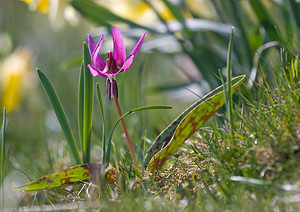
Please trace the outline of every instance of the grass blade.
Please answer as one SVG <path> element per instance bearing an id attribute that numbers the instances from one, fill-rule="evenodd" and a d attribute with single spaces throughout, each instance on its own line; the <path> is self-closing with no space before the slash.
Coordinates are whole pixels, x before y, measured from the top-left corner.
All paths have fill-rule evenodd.
<path id="1" fill-rule="evenodd" d="M 231 137 L 233 137 L 233 111 L 232 92 L 231 80 L 232 76 L 232 57 L 233 43 L 234 31 L 234 27 L 232 27 L 232 30 L 229 43 L 227 57 L 227 88 L 225 92 L 226 105 L 227 113 L 228 127 Z"/>
<path id="2" fill-rule="evenodd" d="M 98 83 L 96 84 L 97 90 L 97 95 L 100 107 L 100 109 L 102 117 L 102 147 L 103 155 L 102 162 L 103 164 L 105 160 L 106 150 L 105 152 L 106 147 L 105 140 L 105 124 L 104 119 L 105 121 L 104 114 L 104 107 L 101 94 L 100 87 Z"/>
<path id="3" fill-rule="evenodd" d="M 129 111 L 122 115 L 117 121 L 114 125 L 111 131 L 110 136 L 108 141 L 108 145 L 106 155 L 106 163 L 108 164 L 110 160 L 111 144 L 112 136 L 115 128 L 120 121 L 124 118 L 132 113 L 146 110 L 161 109 L 172 109 L 172 107 L 168 106 L 152 105 L 154 106 L 146 106 L 137 108 Z"/>
<path id="4" fill-rule="evenodd" d="M 90 72 L 87 66 L 89 64 L 91 64 L 91 59 L 88 47 L 86 43 L 84 41 L 83 48 L 83 53 L 84 63 L 83 67 L 84 75 L 84 81 L 83 85 L 84 89 L 83 94 L 83 143 L 83 162 L 85 163 L 89 163 L 90 159 L 90 138 L 92 126 L 93 104 L 93 88 L 94 90 L 93 81 L 93 77 Z"/>
<path id="5" fill-rule="evenodd" d="M 3 182 L 4 184 L 5 165 L 5 143 L 6 125 L 6 110 L 4 107 L 3 112 L 3 121 L 1 129 L 1 162 L 1 168 L 0 172 L 1 172 L 0 184 L 2 195 L 1 201 L 1 205 L 4 207 L 5 200 L 4 199 L 5 195 L 4 194 L 4 187 Z"/>
<path id="6" fill-rule="evenodd" d="M 80 164 L 81 162 L 80 156 L 75 141 L 74 137 L 72 133 L 66 116 L 62 106 L 58 97 L 51 83 L 48 79 L 44 73 L 39 70 L 37 70 L 40 80 L 48 96 L 50 102 L 52 106 L 58 120 L 61 126 L 67 141 L 71 149 L 74 158 L 76 162 L 76 163 Z"/>

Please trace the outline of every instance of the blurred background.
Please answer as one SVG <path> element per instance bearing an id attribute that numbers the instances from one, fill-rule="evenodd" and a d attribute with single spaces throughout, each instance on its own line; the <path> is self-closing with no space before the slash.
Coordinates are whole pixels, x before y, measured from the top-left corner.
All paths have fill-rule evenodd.
<path id="1" fill-rule="evenodd" d="M 123 35 L 128 55 L 144 31 L 148 32 L 142 48 L 129 70 L 118 75 L 119 98 L 123 112 L 145 105 L 170 105 L 174 109 L 166 111 L 149 111 L 131 115 L 126 121 L 128 129 L 137 150 L 144 141 L 146 148 L 161 131 L 188 106 L 201 96 L 221 84 L 219 72 L 225 74 L 228 42 L 232 27 L 235 26 L 233 62 L 233 75 L 246 74 L 249 88 L 259 80 L 257 70 L 259 66 L 265 67 L 266 78 L 272 83 L 272 75 L 280 66 L 280 47 L 288 48 L 295 55 L 299 53 L 300 4 L 298 0 L 151 0 L 99 0 L 95 1 L 77 0 L 1 0 L 0 5 L 0 101 L 2 118 L 2 108 L 6 106 L 8 119 L 7 138 L 7 164 L 6 173 L 16 169 L 24 170 L 30 177 L 35 178 L 74 164 L 66 142 L 47 97 L 37 77 L 36 68 L 40 69 L 47 75 L 57 91 L 77 140 L 77 102 L 79 73 L 82 56 L 82 44 L 89 32 L 97 41 L 100 35 L 104 33 L 105 40 L 101 51 L 102 57 L 106 58 L 107 50 L 112 49 L 111 29 L 112 25 L 117 25 Z M 91 161 L 96 162 L 101 160 L 101 118 L 99 104 L 95 97 L 94 104 L 94 113 Z M 105 122 L 107 136 L 117 118 L 115 106 L 108 99 L 105 90 L 105 79 L 96 76 L 95 81 L 100 83 L 106 113 Z M 119 157 L 128 153 L 120 125 L 114 134 L 114 141 Z"/>

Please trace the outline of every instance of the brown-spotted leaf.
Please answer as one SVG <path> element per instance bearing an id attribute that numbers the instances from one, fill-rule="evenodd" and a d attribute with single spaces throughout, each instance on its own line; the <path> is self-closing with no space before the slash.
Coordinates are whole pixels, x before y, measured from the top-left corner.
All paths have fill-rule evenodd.
<path id="1" fill-rule="evenodd" d="M 219 109 L 224 105 L 225 101 L 225 97 L 224 93 L 223 86 L 220 86 L 192 105 L 161 133 L 147 152 L 144 163 L 148 170 L 159 169 L 161 168 L 171 155 L 173 155 L 184 142 L 186 140 L 206 121 Z M 245 75 L 239 76 L 232 79 L 232 92 L 233 94 L 242 83 L 245 78 Z M 168 131 L 168 135 L 167 139 L 160 140 L 160 135 L 166 135 Z M 148 165 L 149 158 L 151 159 Z M 155 147 L 156 149 L 152 148 Z"/>
<path id="2" fill-rule="evenodd" d="M 68 168 L 67 168 L 59 172 L 45 176 L 44 176 L 26 184 L 18 187 L 14 190 L 19 191 L 34 191 L 59 187 L 65 184 L 81 181 L 87 180 L 91 178 L 97 178 L 102 170 L 106 173 L 106 178 L 108 182 L 114 182 L 116 179 L 116 172 L 114 168 L 110 166 L 106 166 L 104 167 L 100 164 L 83 164 Z"/>

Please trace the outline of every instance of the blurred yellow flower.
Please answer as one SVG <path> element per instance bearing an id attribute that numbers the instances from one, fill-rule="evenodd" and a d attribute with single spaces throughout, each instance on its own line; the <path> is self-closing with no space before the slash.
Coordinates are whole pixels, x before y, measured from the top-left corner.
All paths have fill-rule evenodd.
<path id="1" fill-rule="evenodd" d="M 38 11 L 42 13 L 48 13 L 49 11 L 50 6 L 49 5 L 49 0 L 23 0 L 25 3 L 29 5 L 32 10 L 34 10 Z"/>
<path id="2" fill-rule="evenodd" d="M 27 50 L 19 49 L 5 59 L 0 66 L 0 70 L 1 88 L 2 92 L 1 99 L 1 103 L 2 107 L 6 107 L 8 113 L 18 108 L 20 104 L 20 100 L 22 93 L 24 84 L 24 80 L 28 74 L 31 67 L 32 60 L 31 55 Z"/>
<path id="3" fill-rule="evenodd" d="M 65 19 L 71 26 L 75 26 L 78 25 L 79 21 L 79 16 L 73 7 L 69 5 L 68 1 L 66 0 L 21 0 L 24 2 L 29 5 L 29 7 L 33 10 L 35 10 L 42 13 L 48 13 L 49 15 L 50 22 L 52 26 L 55 30 L 58 30 L 62 28 L 65 24 Z"/>

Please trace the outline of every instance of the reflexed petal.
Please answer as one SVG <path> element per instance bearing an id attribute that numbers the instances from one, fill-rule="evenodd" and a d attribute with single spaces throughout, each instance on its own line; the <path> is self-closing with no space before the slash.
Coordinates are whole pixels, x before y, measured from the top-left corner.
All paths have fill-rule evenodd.
<path id="1" fill-rule="evenodd" d="M 126 52 L 124 42 L 121 34 L 117 27 L 113 26 L 112 33 L 113 43 L 114 47 L 113 52 L 113 57 L 116 62 L 118 67 L 122 67 L 126 59 Z"/>
<path id="2" fill-rule="evenodd" d="M 97 76 L 98 75 L 102 77 L 107 78 L 111 76 L 111 74 L 107 75 L 107 74 L 100 73 L 102 72 L 100 71 L 89 64 L 88 63 L 88 67 L 90 71 L 93 76 Z"/>
<path id="3" fill-rule="evenodd" d="M 88 45 L 91 56 L 93 53 L 95 48 L 95 44 L 93 39 L 91 35 L 89 33 L 88 36 Z"/>
<path id="4" fill-rule="evenodd" d="M 117 73 L 126 71 L 130 66 L 132 64 L 134 57 L 133 55 L 129 57 L 126 61 L 123 66 Z"/>
<path id="5" fill-rule="evenodd" d="M 102 35 L 93 52 L 92 57 L 92 64 L 101 70 L 103 70 L 105 66 L 105 62 L 103 60 L 100 56 L 99 54 L 100 50 L 101 47 L 104 39 L 104 36 Z"/>
<path id="6" fill-rule="evenodd" d="M 144 40 L 144 38 L 146 34 L 146 33 L 145 31 L 141 37 L 132 51 L 130 55 L 131 57 L 133 55 L 135 57 L 139 51 L 141 47 Z"/>

